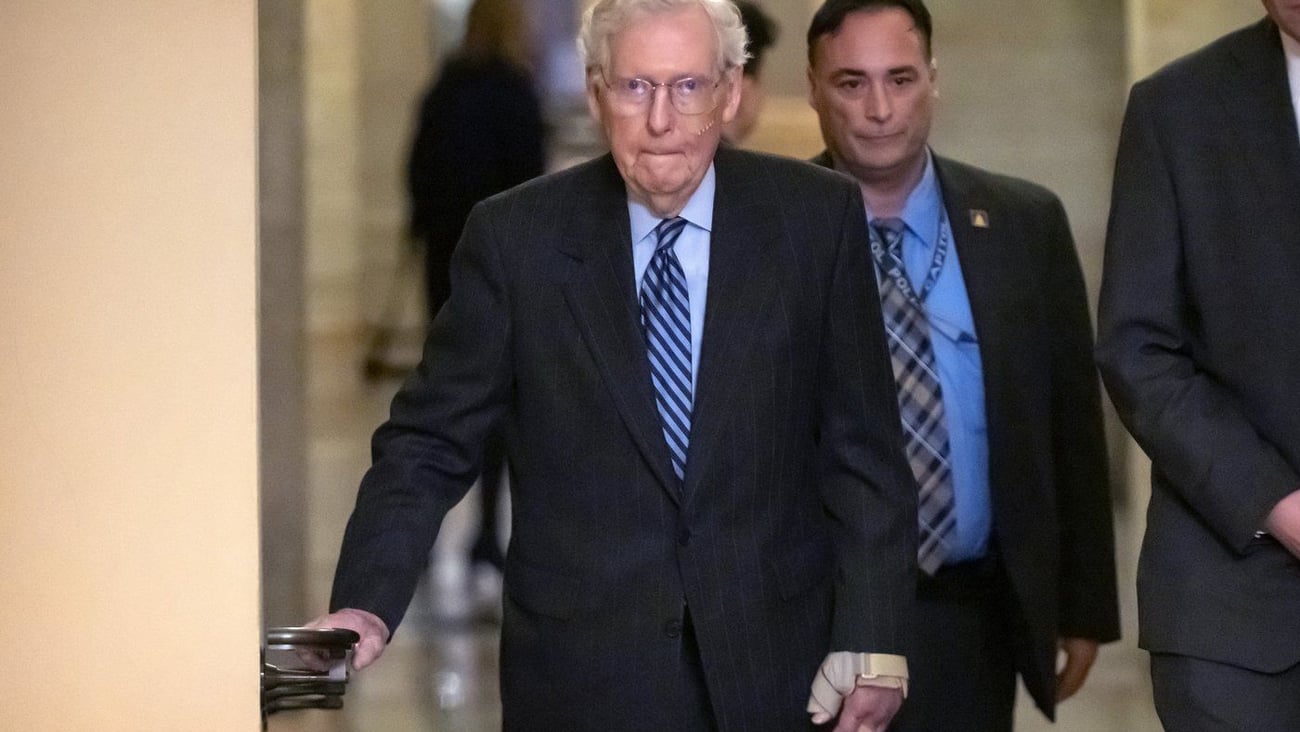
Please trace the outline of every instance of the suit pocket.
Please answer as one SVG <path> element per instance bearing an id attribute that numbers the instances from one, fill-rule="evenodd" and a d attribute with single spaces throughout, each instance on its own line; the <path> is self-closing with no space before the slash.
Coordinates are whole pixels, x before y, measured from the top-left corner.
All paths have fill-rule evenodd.
<path id="1" fill-rule="evenodd" d="M 524 609 L 532 613 L 557 619 L 568 619 L 574 614 L 581 598 L 581 582 L 570 576 L 520 563 L 516 561 L 507 565 L 504 581 L 504 592 Z"/>
<path id="2" fill-rule="evenodd" d="M 828 581 L 833 571 L 831 551 L 826 542 L 816 541 L 806 542 L 792 550 L 783 554 L 771 562 L 778 592 L 783 600 L 791 600 Z"/>

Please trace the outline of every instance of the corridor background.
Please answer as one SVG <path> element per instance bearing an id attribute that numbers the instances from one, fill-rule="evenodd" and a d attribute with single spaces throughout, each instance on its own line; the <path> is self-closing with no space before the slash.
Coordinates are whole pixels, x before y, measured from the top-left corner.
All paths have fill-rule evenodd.
<path id="1" fill-rule="evenodd" d="M 416 103 L 440 54 L 455 44 L 459 0 L 302 0 L 261 3 L 263 46 L 263 235 L 299 242 L 296 280 L 283 286 L 301 299 L 301 317 L 288 334 L 264 342 L 264 356 L 298 349 L 281 366 L 305 375 L 285 388 L 299 390 L 300 406 L 264 395 L 264 418 L 302 426 L 300 447 L 285 435 L 265 445 L 263 484 L 264 620 L 267 625 L 295 623 L 324 609 L 342 532 L 368 455 L 369 433 L 382 421 L 396 381 L 366 382 L 359 370 L 368 335 L 382 313 L 404 242 L 401 172 Z M 932 0 L 940 95 L 933 144 L 943 154 L 1044 184 L 1060 195 L 1070 216 L 1094 307 L 1115 148 L 1128 85 L 1163 63 L 1263 14 L 1254 0 Z M 343 712 L 277 716 L 271 730 L 488 730 L 498 728 L 495 625 L 483 622 L 463 553 L 473 509 L 463 504 L 445 522 L 429 575 L 391 647 L 378 665 L 354 678 Z M 1117 542 L 1125 638 L 1104 648 L 1084 692 L 1064 705 L 1053 728 L 1022 698 L 1017 730 L 1083 732 L 1156 730 L 1144 653 L 1135 648 L 1134 568 L 1147 492 L 1145 460 L 1112 418 L 1109 424 L 1116 486 Z M 768 59 L 769 104 L 750 146 L 805 159 L 821 149 L 816 119 L 804 98 L 804 33 L 816 2 L 767 0 L 762 4 L 781 24 L 781 38 Z M 552 123 L 553 164 L 565 165 L 599 150 L 580 98 L 581 78 L 571 44 L 578 10 L 570 0 L 531 0 L 549 49 L 542 67 Z M 414 272 L 400 310 L 402 327 L 392 360 L 417 358 L 421 312 Z M 283 460 L 281 480 L 265 473 L 277 454 Z M 287 223 L 268 235 L 268 215 L 274 211 Z M 288 155 L 276 140 L 296 139 Z"/>

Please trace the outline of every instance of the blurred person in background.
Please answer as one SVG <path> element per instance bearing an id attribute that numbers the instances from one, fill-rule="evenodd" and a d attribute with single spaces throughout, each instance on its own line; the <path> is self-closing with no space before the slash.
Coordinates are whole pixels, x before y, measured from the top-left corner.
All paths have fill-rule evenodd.
<path id="1" fill-rule="evenodd" d="M 723 126 L 722 138 L 728 144 L 739 145 L 752 133 L 756 126 L 765 101 L 765 93 L 761 78 L 764 54 L 777 40 L 778 26 L 757 4 L 748 0 L 733 0 L 739 11 L 748 36 L 747 51 L 749 55 L 744 64 L 741 85 L 741 102 L 734 119 Z"/>
<path id="2" fill-rule="evenodd" d="M 431 324 L 448 297 L 450 259 L 472 207 L 478 202 L 543 173 L 545 161 L 543 117 L 532 73 L 532 36 L 522 0 L 476 0 L 469 11 L 462 45 L 446 60 L 420 105 L 418 128 L 411 146 L 407 175 L 410 209 L 408 233 L 425 246 L 425 274 L 428 315 Z M 504 562 L 497 528 L 501 486 L 506 465 L 501 437 L 493 435 L 487 443 L 479 486 L 479 521 L 470 557 L 474 569 L 500 572 Z"/>

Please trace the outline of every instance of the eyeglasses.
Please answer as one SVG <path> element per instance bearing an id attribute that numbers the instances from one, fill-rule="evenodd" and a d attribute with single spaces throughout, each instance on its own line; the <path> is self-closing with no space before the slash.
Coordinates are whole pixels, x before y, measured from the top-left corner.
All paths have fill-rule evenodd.
<path id="1" fill-rule="evenodd" d="M 612 81 L 602 75 L 616 111 L 625 114 L 635 114 L 646 108 L 652 103 L 656 89 L 664 87 L 667 91 L 673 107 L 682 115 L 696 115 L 705 113 L 716 107 L 712 93 L 722 81 L 706 77 L 687 77 L 668 82 L 653 82 L 640 78 L 615 77 Z"/>

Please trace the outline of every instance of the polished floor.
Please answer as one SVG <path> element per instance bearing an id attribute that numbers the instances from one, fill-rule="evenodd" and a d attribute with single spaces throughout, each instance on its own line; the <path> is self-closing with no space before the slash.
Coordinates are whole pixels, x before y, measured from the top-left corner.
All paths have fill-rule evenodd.
<path id="1" fill-rule="evenodd" d="M 497 637 L 491 602 L 494 587 L 466 567 L 465 550 L 476 513 L 473 494 L 447 518 L 433 555 L 430 572 L 417 593 L 406 620 L 378 664 L 352 677 L 344 709 L 336 712 L 295 712 L 272 717 L 271 732 L 423 731 L 481 732 L 500 728 L 497 685 Z M 368 437 L 383 417 L 397 381 L 367 382 L 360 373 L 361 338 L 319 337 L 312 343 L 308 412 L 311 424 L 310 501 L 313 506 L 309 537 L 309 594 L 316 607 L 324 607 L 341 534 L 355 494 L 356 484 L 368 463 Z M 1121 510 L 1117 529 L 1127 637 L 1122 642 L 1104 647 L 1090 680 L 1079 696 L 1060 707 L 1058 724 L 1051 725 L 1021 697 L 1017 730 L 1024 732 L 1054 729 L 1064 732 L 1141 732 L 1160 729 L 1151 707 L 1145 654 L 1134 648 L 1132 584 L 1135 555 L 1128 512 Z M 414 357 L 414 346 L 408 344 L 408 352 L 395 354 L 398 360 Z"/>

